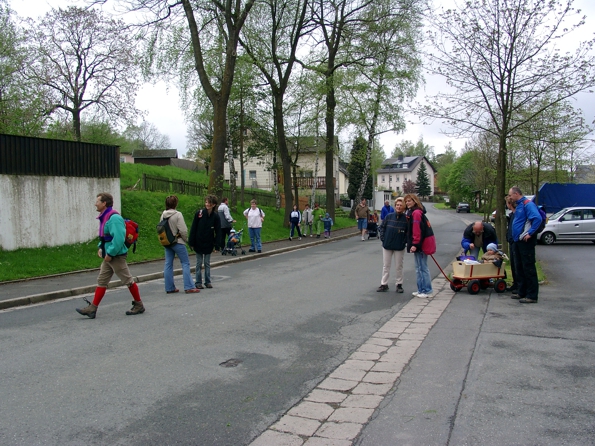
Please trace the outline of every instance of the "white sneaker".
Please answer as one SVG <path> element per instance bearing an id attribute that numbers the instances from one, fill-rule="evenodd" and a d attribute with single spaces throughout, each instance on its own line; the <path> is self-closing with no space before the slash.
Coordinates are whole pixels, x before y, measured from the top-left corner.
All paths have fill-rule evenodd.
<path id="1" fill-rule="evenodd" d="M 413 292 L 412 295 L 415 297 L 419 297 L 417 296 L 421 293 L 417 292 Z"/>
<path id="2" fill-rule="evenodd" d="M 426 299 L 424 298 L 429 298 L 430 296 L 426 294 L 422 293 L 417 293 L 416 297 L 419 298 Z"/>

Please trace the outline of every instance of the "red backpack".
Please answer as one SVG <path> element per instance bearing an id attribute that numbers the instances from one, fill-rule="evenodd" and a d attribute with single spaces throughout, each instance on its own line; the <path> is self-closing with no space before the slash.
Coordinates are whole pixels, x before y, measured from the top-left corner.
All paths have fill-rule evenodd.
<path id="1" fill-rule="evenodd" d="M 137 241 L 139 234 L 138 227 L 137 223 L 129 219 L 124 219 L 125 227 L 126 231 L 125 238 L 125 246 L 129 249 L 132 245 L 133 247 L 132 253 L 136 253 L 136 248 Z M 100 238 L 102 242 L 106 241 L 110 241 L 114 238 L 110 236 L 104 236 Z M 112 210 L 106 217 L 108 219 L 114 214 L 119 214 L 116 210 Z"/>

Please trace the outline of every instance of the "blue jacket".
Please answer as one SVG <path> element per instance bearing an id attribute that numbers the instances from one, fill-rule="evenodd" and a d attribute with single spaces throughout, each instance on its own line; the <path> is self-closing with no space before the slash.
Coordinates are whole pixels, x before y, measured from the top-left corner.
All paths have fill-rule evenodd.
<path id="1" fill-rule="evenodd" d="M 381 212 L 381 217 L 380 215 L 381 220 L 384 220 L 388 214 L 396 212 L 395 211 L 395 210 L 391 205 L 387 206 L 386 205 L 382 207 Z"/>
<path id="2" fill-rule="evenodd" d="M 482 248 L 484 253 L 487 252 L 487 245 L 491 243 L 498 245 L 498 241 L 496 232 L 493 226 L 489 224 L 484 222 L 483 224 L 483 237 L 482 235 L 483 244 Z M 474 222 L 473 224 L 468 225 L 463 234 L 461 245 L 465 253 L 470 249 L 469 245 L 475 241 L 475 235 L 473 231 Z"/>
<path id="3" fill-rule="evenodd" d="M 524 196 L 517 201 L 517 207 L 516 207 L 512 230 L 512 236 L 515 241 L 519 241 L 522 234 L 527 230 L 529 235 L 533 237 L 541 223 L 542 219 L 537 207 L 536 204 L 530 201 L 525 206 L 524 201 L 527 200 Z M 528 220 L 531 226 L 525 229 L 525 225 Z"/>

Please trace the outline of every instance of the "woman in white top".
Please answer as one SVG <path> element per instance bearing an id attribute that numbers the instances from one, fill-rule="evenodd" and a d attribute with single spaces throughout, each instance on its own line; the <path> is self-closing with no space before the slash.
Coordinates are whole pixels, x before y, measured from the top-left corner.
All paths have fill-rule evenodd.
<path id="1" fill-rule="evenodd" d="M 247 218 L 248 222 L 248 226 L 251 243 L 251 247 L 248 252 L 255 252 L 262 253 L 261 232 L 262 224 L 264 220 L 265 214 L 262 210 L 257 207 L 257 203 L 254 199 L 250 201 L 251 207 L 245 210 L 243 214 Z"/>

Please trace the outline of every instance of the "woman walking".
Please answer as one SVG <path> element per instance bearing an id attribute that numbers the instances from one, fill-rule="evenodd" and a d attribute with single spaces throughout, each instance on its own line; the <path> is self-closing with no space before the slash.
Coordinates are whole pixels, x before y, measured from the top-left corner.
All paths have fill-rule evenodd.
<path id="1" fill-rule="evenodd" d="M 176 210 L 179 201 L 177 196 L 172 195 L 165 198 L 165 211 L 162 213 L 161 220 L 167 219 L 168 224 L 171 231 L 177 241 L 169 246 L 165 246 L 165 264 L 164 268 L 165 290 L 167 294 L 175 293 L 179 292 L 174 283 L 174 278 L 173 265 L 174 259 L 177 254 L 182 266 L 184 287 L 185 293 L 196 293 L 200 291 L 195 288 L 192 278 L 190 267 L 190 262 L 186 246 L 188 239 L 188 229 L 183 217 L 182 213 Z"/>
<path id="2" fill-rule="evenodd" d="M 416 195 L 411 194 L 407 194 L 404 198 L 406 206 L 408 210 L 408 252 L 413 252 L 415 257 L 415 262 L 417 285 L 418 291 L 413 293 L 413 296 L 420 298 L 431 298 L 433 293 L 431 277 L 427 263 L 427 256 L 436 253 L 436 242 L 431 225 L 425 214 L 425 209 Z"/>

